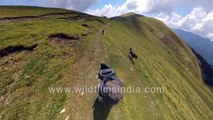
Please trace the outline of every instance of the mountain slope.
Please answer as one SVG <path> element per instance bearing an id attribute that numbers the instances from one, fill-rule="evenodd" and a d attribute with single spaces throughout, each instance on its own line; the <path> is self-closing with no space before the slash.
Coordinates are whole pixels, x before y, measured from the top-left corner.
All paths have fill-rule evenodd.
<path id="1" fill-rule="evenodd" d="M 206 38 L 204 38 L 200 36 L 193 33 L 188 32 L 178 29 L 173 29 L 174 31 L 175 32 L 182 37 L 183 40 L 191 47 L 206 59 L 208 63 L 211 63 L 209 64 L 213 65 L 213 55 L 212 57 L 213 51 L 213 42 L 210 40 Z"/>
<path id="2" fill-rule="evenodd" d="M 0 12 L 1 14 L 0 13 L 0 18 L 11 17 L 16 17 L 31 16 L 40 15 L 52 13 L 59 13 L 66 12 L 70 12 L 70 11 L 62 9 L 54 8 L 43 8 L 39 7 L 23 6 L 1 6 Z"/>
<path id="3" fill-rule="evenodd" d="M 213 84 L 212 77 L 213 79 L 213 73 L 212 75 L 213 71 L 213 67 L 207 62 L 206 61 L 204 58 L 195 51 L 192 49 L 194 54 L 195 54 L 201 63 L 202 70 L 204 74 L 203 75 L 203 79 L 206 84 L 210 86 L 210 88 L 209 86 L 210 90 L 212 90 Z"/>
<path id="4" fill-rule="evenodd" d="M 163 23 L 155 19 L 131 14 L 126 16 L 109 19 L 95 17 L 72 11 L 67 14 L 48 15 L 41 18 L 16 18 L 0 20 L 0 51 L 1 55 L 0 60 L 0 93 L 1 97 L 0 102 L 0 115 L 2 119 L 72 119 L 76 120 L 101 119 L 118 120 L 122 119 L 126 120 L 145 119 L 197 119 L 210 120 L 213 116 L 213 95 L 209 89 L 203 84 L 201 71 L 198 60 L 187 45 Z M 77 94 L 64 92 L 54 93 L 50 93 L 49 87 L 70 87 L 87 85 L 92 86 L 99 84 L 96 75 L 102 62 L 106 63 L 115 69 L 118 75 L 124 82 L 124 87 L 133 86 L 142 88 L 151 87 L 165 87 L 165 93 L 125 93 L 123 100 L 118 105 L 111 108 L 97 102 L 97 93 L 82 92 Z M 131 46 L 139 57 L 134 66 L 128 58 L 128 53 Z M 34 45 L 38 45 L 32 49 L 28 49 Z"/>

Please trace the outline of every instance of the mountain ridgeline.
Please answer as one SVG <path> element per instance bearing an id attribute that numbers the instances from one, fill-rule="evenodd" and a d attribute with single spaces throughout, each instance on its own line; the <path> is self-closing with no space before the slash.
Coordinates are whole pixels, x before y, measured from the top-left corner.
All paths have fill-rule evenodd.
<path id="1" fill-rule="evenodd" d="M 193 33 L 178 29 L 173 29 L 186 43 L 198 53 L 205 58 L 206 61 L 212 66 L 213 66 L 213 55 L 212 57 L 213 51 L 213 43 L 210 39 L 206 38 L 203 37 Z"/>
<path id="2" fill-rule="evenodd" d="M 0 118 L 5 120 L 14 119 L 21 120 L 25 119 L 32 120 L 51 120 L 55 119 L 90 120 L 141 120 L 178 119 L 211 120 L 213 117 L 213 95 L 211 91 L 203 82 L 203 74 L 199 59 L 195 55 L 185 42 L 174 33 L 164 24 L 160 21 L 153 18 L 130 13 L 111 19 L 101 17 L 97 17 L 74 11 L 59 9 L 31 7 L 1 6 L 0 9 L 0 66 Z M 81 86 L 96 86 L 99 82 L 96 77 L 101 63 L 105 63 L 113 68 L 119 78 L 123 80 L 124 88 L 131 87 L 137 87 L 143 90 L 147 88 L 164 88 L 164 92 L 156 92 L 124 93 L 123 99 L 116 106 L 110 107 L 100 103 L 97 99 L 98 93 L 81 91 L 80 93 L 56 90 L 54 93 L 55 88 L 67 87 L 72 88 Z M 128 56 L 130 47 L 137 55 L 137 60 L 134 59 L 134 66 Z"/>

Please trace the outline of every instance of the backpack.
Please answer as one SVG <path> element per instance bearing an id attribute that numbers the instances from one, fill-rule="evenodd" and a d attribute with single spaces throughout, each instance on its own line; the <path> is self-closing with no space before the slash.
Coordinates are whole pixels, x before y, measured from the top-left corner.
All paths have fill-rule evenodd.
<path id="1" fill-rule="evenodd" d="M 101 81 L 102 80 L 106 77 L 109 76 L 116 76 L 116 74 L 114 70 L 106 65 L 102 63 L 101 66 L 101 67 L 99 71 L 98 77 Z"/>
<path id="2" fill-rule="evenodd" d="M 116 105 L 123 96 L 122 89 L 123 85 L 123 81 L 117 77 L 116 76 L 115 71 L 111 68 L 105 65 L 106 64 L 101 64 L 101 68 L 99 72 L 99 77 L 101 80 L 101 84 L 100 82 L 98 86 L 99 96 L 102 97 L 104 102 L 106 102 L 111 105 Z"/>

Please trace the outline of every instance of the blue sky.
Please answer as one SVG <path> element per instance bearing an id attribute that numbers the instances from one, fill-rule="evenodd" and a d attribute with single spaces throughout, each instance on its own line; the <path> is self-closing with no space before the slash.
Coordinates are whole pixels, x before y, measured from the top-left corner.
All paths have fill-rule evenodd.
<path id="1" fill-rule="evenodd" d="M 21 5 L 36 6 L 53 7 L 69 9 L 75 10 L 98 16 L 103 16 L 112 17 L 127 13 L 128 12 L 135 12 L 135 13 L 154 17 L 162 21 L 166 24 L 171 27 L 183 29 L 203 36 L 209 38 L 213 41 L 213 0 L 0 0 L 0 5 Z"/>
<path id="2" fill-rule="evenodd" d="M 97 1 L 99 2 L 95 4 L 90 6 L 88 10 L 100 9 L 104 7 L 104 5 L 111 4 L 115 6 L 118 6 L 124 3 L 126 1 L 124 0 L 100 0 L 102 1 Z"/>
<path id="3" fill-rule="evenodd" d="M 193 8 L 189 7 L 182 7 L 176 6 L 174 9 L 176 12 L 177 13 L 184 16 L 188 14 L 192 11 Z"/>

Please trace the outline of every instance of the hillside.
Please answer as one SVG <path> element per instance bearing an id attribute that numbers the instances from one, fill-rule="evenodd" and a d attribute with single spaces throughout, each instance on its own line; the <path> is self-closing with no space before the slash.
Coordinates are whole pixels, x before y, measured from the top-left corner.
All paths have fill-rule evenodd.
<path id="1" fill-rule="evenodd" d="M 5 120 L 9 119 L 32 120 L 54 119 L 91 120 L 106 120 L 104 119 L 112 120 L 175 119 L 211 120 L 213 117 L 213 95 L 209 89 L 204 85 L 199 61 L 188 46 L 162 22 L 152 18 L 130 14 L 124 16 L 111 19 L 96 17 L 74 11 L 62 12 L 55 11 L 55 9 L 50 10 L 51 12 L 41 14 L 33 13 L 34 8 L 30 8 L 31 13 L 23 16 L 23 10 L 18 7 L 8 7 L 16 13 L 15 17 L 5 11 L 5 7 L 0 7 L 1 14 L 4 14 L 0 20 L 0 105 L 0 117 Z M 78 94 L 62 92 L 63 93 L 50 93 L 49 87 L 70 87 L 86 85 L 91 86 L 97 85 L 99 82 L 96 77 L 99 67 L 102 62 L 106 63 L 113 68 L 124 82 L 124 87 L 133 86 L 142 88 L 151 87 L 165 87 L 165 93 L 125 93 L 121 102 L 112 108 L 106 106 L 97 102 L 98 93 L 82 93 Z M 138 57 L 134 66 L 129 59 L 128 55 L 130 46 L 137 53 Z M 45 8 L 39 8 L 39 11 L 45 11 Z"/>
<path id="2" fill-rule="evenodd" d="M 1 14 L 0 13 L 0 18 L 12 17 L 16 17 L 31 16 L 41 15 L 45 14 L 56 13 L 61 13 L 70 12 L 67 10 L 56 8 L 43 8 L 39 7 L 23 6 L 1 6 L 0 12 Z"/>
<path id="3" fill-rule="evenodd" d="M 213 66 L 213 55 L 212 57 L 213 51 L 213 43 L 210 39 L 206 38 L 204 38 L 201 36 L 197 35 L 193 33 L 178 29 L 173 29 L 175 33 L 176 32 L 190 47 L 191 47 L 206 59 L 207 62 Z"/>

